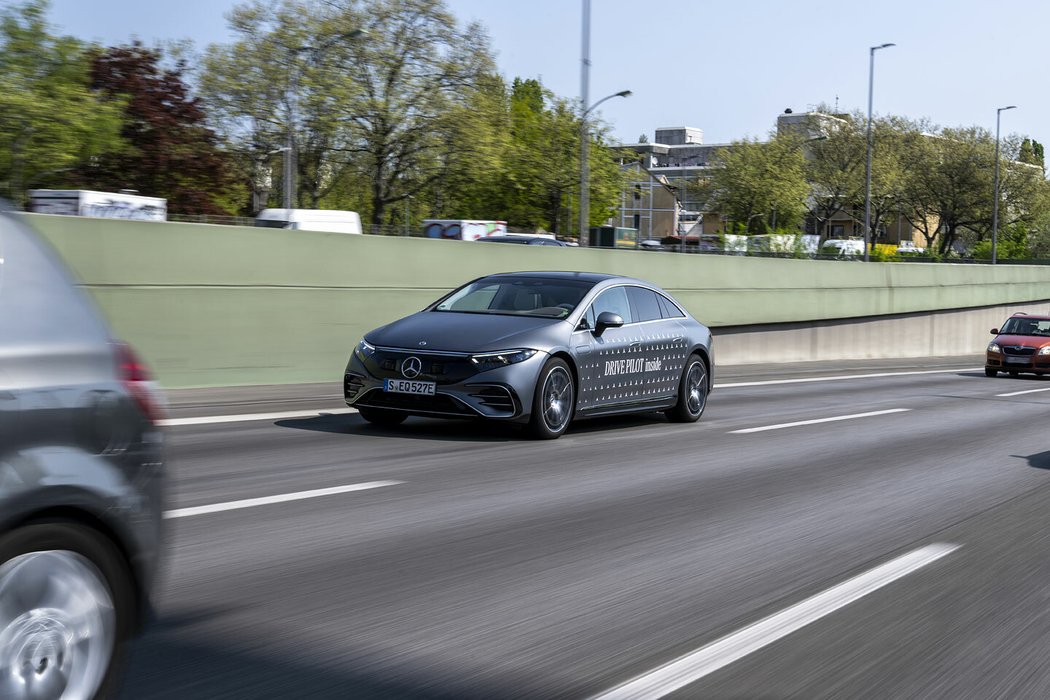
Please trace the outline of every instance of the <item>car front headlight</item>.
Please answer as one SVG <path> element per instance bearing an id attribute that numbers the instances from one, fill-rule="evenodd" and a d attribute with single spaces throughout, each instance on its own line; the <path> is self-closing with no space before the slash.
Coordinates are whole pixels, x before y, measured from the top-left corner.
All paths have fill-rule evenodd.
<path id="1" fill-rule="evenodd" d="M 374 355 L 376 348 L 365 340 L 363 338 L 359 343 L 355 350 L 355 353 L 362 361 Z"/>
<path id="2" fill-rule="evenodd" d="M 1041 348 L 1040 348 L 1037 354 L 1041 356 L 1050 355 L 1050 346 L 1045 346 Z"/>
<path id="3" fill-rule="evenodd" d="M 529 349 L 512 349 L 504 351 L 474 354 L 470 358 L 471 362 L 477 367 L 479 371 L 485 371 L 505 366 L 522 362 L 530 358 L 537 353 L 537 350 Z"/>
<path id="4" fill-rule="evenodd" d="M 989 344 L 988 349 L 987 347 L 988 352 L 995 353 L 1000 353 L 1001 351 L 1000 347 L 995 342 Z"/>

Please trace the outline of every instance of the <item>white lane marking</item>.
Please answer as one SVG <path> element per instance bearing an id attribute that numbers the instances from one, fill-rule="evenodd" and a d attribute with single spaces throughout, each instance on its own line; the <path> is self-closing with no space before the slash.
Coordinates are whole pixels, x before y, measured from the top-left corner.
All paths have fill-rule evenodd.
<path id="1" fill-rule="evenodd" d="M 981 366 L 974 368 L 961 368 L 938 370 L 875 373 L 803 378 L 728 383 L 724 384 L 715 384 L 713 389 L 721 389 L 786 384 L 835 381 L 872 378 L 922 375 L 976 371 L 983 369 Z"/>
<path id="2" fill-rule="evenodd" d="M 738 430 L 730 431 L 731 434 L 743 434 L 760 432 L 802 426 L 841 421 L 905 412 L 912 410 L 905 408 L 896 408 L 884 410 L 839 416 L 786 423 Z"/>
<path id="3" fill-rule="evenodd" d="M 206 514 L 248 508 L 292 501 L 309 499 L 326 496 L 380 488 L 403 484 L 403 481 L 374 481 L 306 491 L 282 494 L 272 496 L 239 500 L 202 506 L 190 507 L 166 511 L 163 516 L 167 519 L 189 517 Z"/>
<path id="4" fill-rule="evenodd" d="M 1041 388 L 1019 391 L 1007 393 L 997 394 L 996 397 L 1009 397 L 1039 392 L 1050 391 L 1050 386 L 1045 388 Z"/>
<path id="5" fill-rule="evenodd" d="M 599 695 L 591 700 L 656 700 L 684 687 L 824 617 L 897 580 L 926 566 L 958 549 L 960 545 L 935 543 L 905 554 L 727 636 L 722 638 Z"/>
<path id="6" fill-rule="evenodd" d="M 336 409 L 312 410 L 302 410 L 267 413 L 244 414 L 165 419 L 159 420 L 160 425 L 166 427 L 228 423 L 239 422 L 273 420 L 294 418 L 315 417 L 323 415 L 345 414 L 354 413 L 356 409 L 344 408 L 334 408 Z"/>

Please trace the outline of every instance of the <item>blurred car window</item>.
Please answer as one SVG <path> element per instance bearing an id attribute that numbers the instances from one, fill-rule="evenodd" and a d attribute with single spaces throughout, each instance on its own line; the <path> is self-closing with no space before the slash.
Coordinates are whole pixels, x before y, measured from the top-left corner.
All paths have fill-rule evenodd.
<path id="1" fill-rule="evenodd" d="M 602 292 L 595 300 L 592 306 L 593 314 L 588 314 L 592 328 L 595 319 L 602 313 L 607 311 L 621 316 L 625 324 L 631 323 L 634 321 L 625 286 L 617 286 Z"/>
<path id="2" fill-rule="evenodd" d="M 627 293 L 635 322 L 640 322 L 657 320 L 661 320 L 663 316 L 657 294 L 651 290 L 632 286 L 627 288 Z"/>

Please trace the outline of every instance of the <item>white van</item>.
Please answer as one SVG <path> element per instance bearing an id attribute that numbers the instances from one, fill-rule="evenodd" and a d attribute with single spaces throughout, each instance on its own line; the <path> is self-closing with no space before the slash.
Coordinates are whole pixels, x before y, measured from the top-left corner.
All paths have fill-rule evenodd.
<path id="1" fill-rule="evenodd" d="M 255 218 L 255 226 L 291 230 L 304 230 L 353 234 L 363 234 L 359 214 L 351 211 L 271 208 L 260 211 Z"/>

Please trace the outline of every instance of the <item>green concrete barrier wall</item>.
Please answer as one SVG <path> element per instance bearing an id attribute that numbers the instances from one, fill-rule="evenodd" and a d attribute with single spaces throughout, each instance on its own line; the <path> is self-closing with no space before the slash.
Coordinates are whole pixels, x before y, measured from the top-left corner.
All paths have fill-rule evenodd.
<path id="1" fill-rule="evenodd" d="M 338 378 L 352 347 L 367 330 L 424 307 L 445 292 L 474 277 L 498 271 L 541 270 L 585 270 L 630 275 L 659 284 L 679 299 L 697 318 L 713 327 L 852 318 L 1009 304 L 1050 298 L 1050 267 L 894 264 L 670 254 L 660 252 L 533 247 L 175 223 L 133 222 L 26 214 L 24 218 L 49 240 L 99 302 L 118 335 L 132 343 L 147 358 L 164 385 L 174 387 L 330 381 Z"/>

